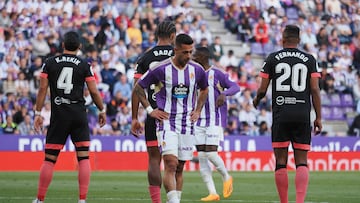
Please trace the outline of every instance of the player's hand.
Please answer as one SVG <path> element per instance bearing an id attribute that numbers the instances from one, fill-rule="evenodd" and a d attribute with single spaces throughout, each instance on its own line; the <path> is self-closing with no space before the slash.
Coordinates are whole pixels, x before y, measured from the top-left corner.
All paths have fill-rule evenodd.
<path id="1" fill-rule="evenodd" d="M 39 115 L 36 115 L 34 119 L 34 128 L 37 133 L 41 133 L 43 128 L 43 117 Z"/>
<path id="2" fill-rule="evenodd" d="M 226 99 L 226 96 L 222 94 L 220 94 L 217 99 L 216 102 L 216 107 L 220 107 L 221 106 L 225 103 Z"/>
<path id="3" fill-rule="evenodd" d="M 196 111 L 192 111 L 194 112 L 191 112 L 190 117 L 191 122 L 194 123 L 198 120 L 200 116 L 200 112 Z"/>
<path id="4" fill-rule="evenodd" d="M 131 128 L 131 132 L 134 136 L 138 138 L 143 132 L 141 131 L 143 131 L 142 127 L 140 123 L 137 119 L 132 119 Z"/>
<path id="5" fill-rule="evenodd" d="M 315 119 L 314 122 L 314 131 L 315 135 L 320 134 L 322 131 L 322 124 L 321 119 Z"/>
<path id="6" fill-rule="evenodd" d="M 167 120 L 169 118 L 169 114 L 168 113 L 158 109 L 154 109 L 149 115 L 154 118 L 161 121 L 163 120 Z"/>
<path id="7" fill-rule="evenodd" d="M 99 113 L 98 118 L 98 122 L 101 128 L 102 127 L 106 124 L 106 114 L 104 111 L 103 113 Z"/>
<path id="8" fill-rule="evenodd" d="M 253 105 L 256 110 L 257 108 L 257 107 L 259 103 L 258 99 L 257 98 L 256 96 L 253 100 Z"/>

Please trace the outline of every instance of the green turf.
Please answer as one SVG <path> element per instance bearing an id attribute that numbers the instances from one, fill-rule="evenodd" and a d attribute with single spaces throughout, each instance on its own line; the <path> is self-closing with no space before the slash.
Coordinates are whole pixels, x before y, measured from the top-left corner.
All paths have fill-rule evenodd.
<path id="1" fill-rule="evenodd" d="M 87 203 L 105 203 L 103 202 L 131 203 L 150 202 L 147 190 L 147 180 L 145 172 L 93 172 L 92 175 Z M 360 202 L 360 172 L 311 172 L 310 177 L 310 182 L 306 202 L 321 203 L 356 203 Z M 226 200 L 222 199 L 220 202 L 247 202 L 251 203 L 278 202 L 277 194 L 273 180 L 273 172 L 231 172 L 234 178 L 234 192 L 232 196 Z M 38 172 L 0 172 L 0 203 L 29 203 L 36 196 Z M 49 189 L 46 199 L 48 203 L 77 203 L 77 176 L 75 172 L 55 172 L 53 181 Z M 188 172 L 184 174 L 184 184 L 182 202 L 200 202 L 199 199 L 207 194 L 205 186 L 202 182 L 198 172 Z M 294 181 L 294 172 L 289 172 L 289 198 L 290 202 L 295 202 Z M 218 191 L 221 195 L 222 187 L 220 176 L 214 172 L 215 182 Z M 165 193 L 162 191 L 163 202 L 165 202 Z"/>

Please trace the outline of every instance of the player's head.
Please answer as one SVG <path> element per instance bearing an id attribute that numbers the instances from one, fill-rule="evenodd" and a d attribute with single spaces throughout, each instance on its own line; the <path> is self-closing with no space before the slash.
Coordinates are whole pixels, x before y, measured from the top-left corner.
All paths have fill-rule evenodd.
<path id="1" fill-rule="evenodd" d="M 183 67 L 188 63 L 191 58 L 191 53 L 192 55 L 194 41 L 193 40 L 189 35 L 185 34 L 180 34 L 176 36 L 175 43 L 175 49 L 174 47 L 175 55 L 175 60 L 177 63 L 177 65 L 179 65 Z"/>
<path id="2" fill-rule="evenodd" d="M 283 32 L 283 44 L 284 46 L 289 45 L 297 45 L 300 41 L 300 28 L 298 26 L 294 25 L 286 25 L 286 26 Z"/>
<path id="3" fill-rule="evenodd" d="M 158 24 L 157 29 L 156 27 L 155 34 L 156 38 L 160 40 L 163 39 L 170 39 L 172 41 L 174 40 L 176 33 L 176 29 L 175 25 L 172 21 L 166 20 Z"/>
<path id="4" fill-rule="evenodd" d="M 80 48 L 81 43 L 80 42 L 80 38 L 78 34 L 74 31 L 69 31 L 71 32 L 67 32 L 64 36 L 64 40 L 63 45 L 65 49 L 66 50 L 71 51 L 75 51 Z"/>
<path id="5" fill-rule="evenodd" d="M 206 47 L 197 47 L 195 50 L 194 55 L 193 53 L 192 59 L 196 62 L 200 64 L 206 69 L 209 67 L 209 63 L 210 53 L 209 49 Z"/>

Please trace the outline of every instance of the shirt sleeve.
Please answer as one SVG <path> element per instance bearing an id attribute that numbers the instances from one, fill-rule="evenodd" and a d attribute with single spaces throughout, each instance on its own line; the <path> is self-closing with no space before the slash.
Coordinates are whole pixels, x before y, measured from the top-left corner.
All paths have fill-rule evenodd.
<path id="1" fill-rule="evenodd" d="M 159 68 L 156 69 L 149 69 L 146 73 L 142 75 L 138 82 L 138 83 L 142 88 L 146 88 L 150 86 L 152 84 L 157 84 L 159 81 L 158 75 L 159 76 L 164 73 L 161 73 L 161 69 Z"/>
<path id="2" fill-rule="evenodd" d="M 272 78 L 271 71 L 271 62 L 272 54 L 268 56 L 264 62 L 262 66 L 261 70 L 259 74 L 260 74 L 260 77 L 265 78 Z"/>
<path id="3" fill-rule="evenodd" d="M 208 82 L 205 71 L 204 70 L 202 67 L 199 67 L 198 66 L 196 75 L 198 87 L 201 89 L 206 89 L 208 86 Z"/>
<path id="4" fill-rule="evenodd" d="M 88 81 L 95 80 L 94 74 L 91 66 L 89 65 L 91 64 L 85 63 L 84 62 L 85 66 L 85 80 Z"/>
<path id="5" fill-rule="evenodd" d="M 240 88 L 238 84 L 234 82 L 229 79 L 229 75 L 225 73 L 221 73 L 220 83 L 222 87 L 226 88 L 226 90 L 221 94 L 224 94 L 226 96 L 230 96 L 235 94 L 240 91 Z"/>
<path id="6" fill-rule="evenodd" d="M 315 58 L 311 55 L 310 56 L 310 66 L 309 64 L 310 73 L 311 77 L 315 77 L 319 78 L 321 77 L 321 73 L 319 72 L 318 71 L 318 64 Z"/>
<path id="7" fill-rule="evenodd" d="M 43 63 L 42 68 L 42 70 L 40 74 L 40 77 L 44 78 L 48 78 L 48 72 L 49 64 L 48 66 L 49 60 L 47 60 Z"/>
<path id="8" fill-rule="evenodd" d="M 145 67 L 144 60 L 144 56 L 143 56 L 139 58 L 135 66 L 135 70 L 134 79 L 138 79 L 142 77 L 142 75 L 146 73 L 147 69 Z"/>

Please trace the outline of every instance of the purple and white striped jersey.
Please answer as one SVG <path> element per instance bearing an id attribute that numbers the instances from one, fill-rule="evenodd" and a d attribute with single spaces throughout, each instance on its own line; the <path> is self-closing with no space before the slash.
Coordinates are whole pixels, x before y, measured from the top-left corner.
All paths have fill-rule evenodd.
<path id="1" fill-rule="evenodd" d="M 138 83 L 141 87 L 146 88 L 152 84 L 156 84 L 155 92 L 157 105 L 158 109 L 162 110 L 169 113 L 169 119 L 164 121 L 158 125 L 158 130 L 168 130 L 183 134 L 193 134 L 193 129 L 194 127 L 190 120 L 190 113 L 195 109 L 197 90 L 198 88 L 203 89 L 207 88 L 208 84 L 205 72 L 201 65 L 193 61 L 188 62 L 188 63 L 184 69 L 177 69 L 170 58 L 161 62 L 147 71 L 140 79 Z"/>
<path id="2" fill-rule="evenodd" d="M 216 101 L 219 95 L 222 94 L 226 96 L 230 96 L 235 94 L 240 91 L 240 87 L 234 82 L 230 81 L 229 76 L 226 72 L 219 68 L 213 66 L 205 72 L 208 80 L 209 87 L 208 96 L 207 100 L 201 112 L 200 118 L 197 122 L 197 126 L 207 127 L 208 126 L 217 126 L 226 127 L 227 119 L 227 105 L 226 101 L 221 107 L 216 107 Z"/>

